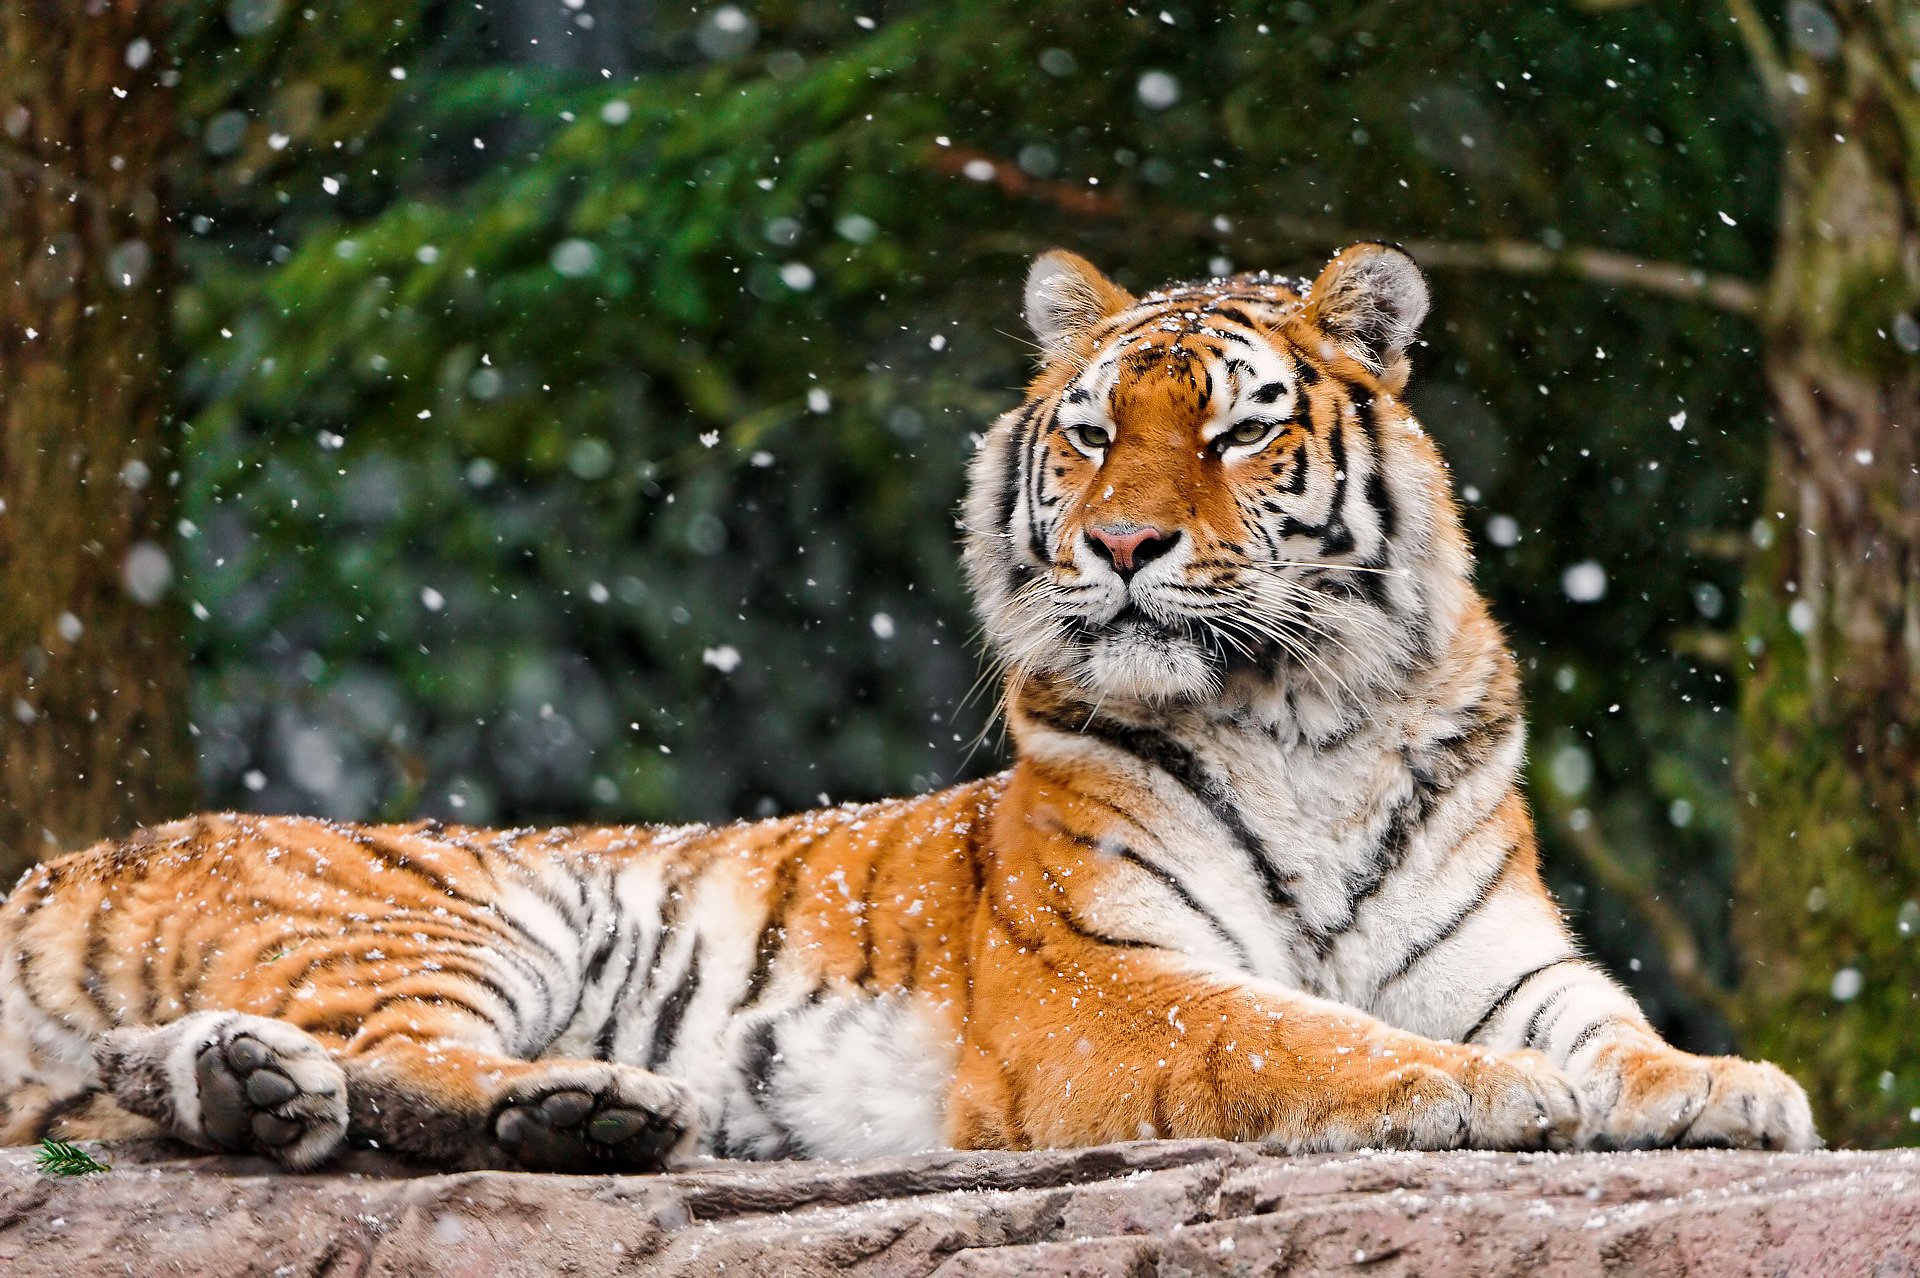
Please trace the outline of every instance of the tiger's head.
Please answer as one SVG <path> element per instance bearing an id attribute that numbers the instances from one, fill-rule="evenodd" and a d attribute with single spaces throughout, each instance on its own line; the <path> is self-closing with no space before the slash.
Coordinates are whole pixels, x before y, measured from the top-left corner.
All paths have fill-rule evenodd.
<path id="1" fill-rule="evenodd" d="M 976 453 L 965 512 L 967 571 L 994 655 L 1018 678 L 1042 674 L 1109 703 L 1206 703 L 1237 687 L 1249 696 L 1277 688 L 1342 702 L 1406 669 L 1448 629 L 1471 598 L 1468 559 L 1443 462 L 1402 401 L 1408 348 L 1428 307 L 1429 291 L 1414 261 L 1395 248 L 1363 243 L 1344 250 L 1310 284 L 1257 274 L 1170 286 L 1136 299 L 1075 254 L 1057 250 L 1038 258 L 1027 279 L 1024 314 L 1040 345 L 1042 365 L 1022 406 L 998 420 Z"/>

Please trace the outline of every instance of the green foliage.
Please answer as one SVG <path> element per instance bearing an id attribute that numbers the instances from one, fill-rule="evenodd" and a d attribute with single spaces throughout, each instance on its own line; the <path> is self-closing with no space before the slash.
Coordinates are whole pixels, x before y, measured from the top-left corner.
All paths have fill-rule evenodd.
<path id="1" fill-rule="evenodd" d="M 953 525 L 971 435 L 1016 401 L 1030 349 L 1018 332 L 1018 282 L 1032 253 L 1064 242 L 1138 287 L 1233 266 L 1313 269 L 1330 234 L 1591 243 L 1757 277 L 1771 242 L 1774 153 L 1739 51 L 1711 17 L 1654 5 L 1603 15 L 1540 5 L 1190 5 L 1094 11 L 1064 2 L 890 5 L 871 31 L 838 5 L 787 3 L 754 9 L 755 43 L 709 56 L 712 13 L 661 19 L 644 32 L 647 72 L 615 77 L 510 61 L 452 5 L 386 0 L 308 22 L 289 6 L 264 50 L 242 41 L 188 95 L 201 112 L 246 111 L 248 144 L 194 186 L 205 205 L 180 323 L 192 355 L 187 586 L 201 609 L 199 722 L 213 796 L 240 805 L 492 820 L 715 818 L 934 786 L 995 765 L 988 692 L 965 700 L 977 671 Z M 1412 401 L 1453 459 L 1488 589 L 1526 664 L 1538 775 L 1722 945 L 1728 873 L 1731 620 L 1766 435 L 1752 330 L 1706 311 L 1570 282 L 1446 272 L 1417 362 Z M 1600 954 L 1695 1044 L 1719 1046 L 1723 1031 L 1669 989 L 1639 925 L 1557 854 L 1552 870 Z M 268 117 L 322 81 L 328 111 L 278 151 Z M 1590 558 L 1607 573 L 1604 602 L 1573 602 L 1560 576 Z M 1178 100 L 1141 93 L 1148 73 L 1170 77 Z M 191 41 L 232 44 L 227 28 L 203 23 Z"/>
<path id="2" fill-rule="evenodd" d="M 112 1167 L 97 1160 L 75 1145 L 59 1139 L 48 1139 L 41 1142 L 36 1157 L 36 1166 L 42 1171 L 53 1176 L 72 1177 L 108 1172 Z"/>

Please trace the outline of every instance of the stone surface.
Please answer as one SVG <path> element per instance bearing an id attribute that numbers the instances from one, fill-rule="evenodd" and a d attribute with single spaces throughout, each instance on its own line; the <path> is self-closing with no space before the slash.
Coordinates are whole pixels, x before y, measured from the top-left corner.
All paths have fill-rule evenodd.
<path id="1" fill-rule="evenodd" d="M 422 1175 L 371 1154 L 357 1154 L 324 1175 L 282 1175 L 256 1159 L 184 1157 L 178 1148 L 146 1144 L 105 1148 L 111 1173 L 61 1180 L 34 1170 L 32 1149 L 0 1150 L 0 1274 L 325 1278 L 449 1275 L 938 1275 L 942 1278 L 1043 1278 L 1054 1275 L 1540 1275 L 1555 1274 L 1920 1276 L 1920 1150 L 1792 1155 L 1715 1152 L 1585 1155 L 1401 1154 L 1283 1157 L 1246 1145 L 1186 1141 L 1014 1154 L 946 1154 L 867 1162 L 713 1163 L 666 1176 L 569 1177 L 498 1173 Z"/>

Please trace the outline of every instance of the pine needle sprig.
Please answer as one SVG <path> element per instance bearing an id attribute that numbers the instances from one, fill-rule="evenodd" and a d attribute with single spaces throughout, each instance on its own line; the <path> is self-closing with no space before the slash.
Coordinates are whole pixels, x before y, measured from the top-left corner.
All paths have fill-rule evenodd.
<path id="1" fill-rule="evenodd" d="M 57 1176 L 70 1177 L 109 1172 L 111 1168 L 71 1143 L 56 1139 L 47 1139 L 41 1143 L 37 1157 L 37 1165 L 42 1172 Z"/>

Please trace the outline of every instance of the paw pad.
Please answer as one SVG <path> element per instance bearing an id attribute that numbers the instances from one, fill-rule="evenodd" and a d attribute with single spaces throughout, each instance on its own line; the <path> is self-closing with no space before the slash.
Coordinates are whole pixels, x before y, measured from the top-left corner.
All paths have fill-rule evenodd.
<path id="1" fill-rule="evenodd" d="M 238 1151 L 260 1149 L 276 1151 L 306 1136 L 312 1119 L 287 1108 L 306 1094 L 284 1069 L 273 1051 L 258 1040 L 241 1034 L 225 1042 L 210 1042 L 199 1051 L 196 1061 L 202 1127 L 208 1139 L 221 1148 Z"/>
<path id="2" fill-rule="evenodd" d="M 564 1088 L 550 1092 L 517 1098 L 500 1109 L 492 1125 L 497 1140 L 519 1163 L 534 1170 L 575 1172 L 653 1170 L 661 1166 L 668 1151 L 679 1141 L 685 1129 L 669 1117 L 623 1103 L 619 1096 L 597 1095 L 580 1089 Z"/>

